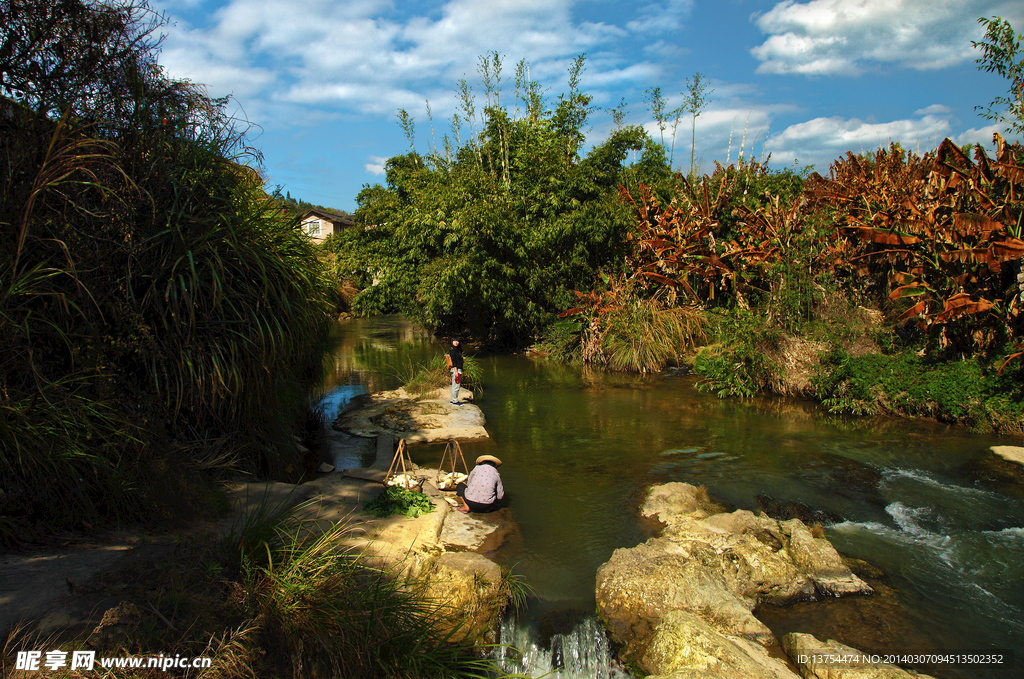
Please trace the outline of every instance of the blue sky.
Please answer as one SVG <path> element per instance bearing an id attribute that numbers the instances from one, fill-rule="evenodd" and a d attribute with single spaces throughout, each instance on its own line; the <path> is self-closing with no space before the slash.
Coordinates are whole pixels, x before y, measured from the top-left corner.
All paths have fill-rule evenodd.
<path id="1" fill-rule="evenodd" d="M 565 89 L 567 67 L 578 53 L 588 57 L 580 88 L 606 109 L 627 99 L 627 123 L 645 125 L 656 138 L 661 137 L 644 100 L 644 91 L 659 86 L 673 108 L 680 103 L 686 80 L 699 70 L 714 88 L 707 108 L 696 121 L 696 152 L 706 170 L 737 155 L 746 128 L 746 154 L 771 153 L 772 167 L 812 164 L 824 174 L 832 160 L 849 150 L 861 152 L 895 141 L 927 151 L 947 136 L 959 143 L 989 143 L 996 128 L 973 110 L 1007 93 L 1007 83 L 995 75 L 978 72 L 971 42 L 982 38 L 978 17 L 1002 16 L 1024 33 L 1024 4 L 1018 0 L 664 0 L 629 4 L 607 0 L 460 0 L 417 2 L 402 0 L 155 0 L 153 6 L 169 18 L 160 61 L 170 76 L 205 84 L 213 96 L 232 95 L 231 111 L 252 123 L 251 141 L 263 154 L 267 183 L 308 201 L 352 212 L 361 186 L 383 181 L 382 161 L 409 148 L 394 114 L 403 107 L 415 117 L 417 150 L 427 151 L 431 131 L 424 104 L 429 99 L 437 144 L 456 110 L 455 83 L 465 77 L 483 99 L 476 68 L 478 56 L 495 50 L 504 57 L 506 76 L 511 80 L 516 62 L 524 58 L 552 101 Z M 689 166 L 691 121 L 686 118 L 677 128 L 675 166 Z M 609 113 L 597 110 L 590 120 L 589 140 L 601 141 L 613 125 Z"/>

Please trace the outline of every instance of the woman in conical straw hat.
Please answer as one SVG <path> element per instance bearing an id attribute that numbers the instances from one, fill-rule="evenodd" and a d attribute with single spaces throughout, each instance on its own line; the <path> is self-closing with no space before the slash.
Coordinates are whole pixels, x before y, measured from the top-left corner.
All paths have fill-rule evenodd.
<path id="1" fill-rule="evenodd" d="M 465 513 L 473 512 L 480 513 L 490 512 L 500 508 L 500 501 L 504 498 L 504 493 L 500 475 L 497 469 L 502 463 L 499 458 L 489 455 L 481 455 L 476 460 L 475 467 L 470 473 L 466 481 L 457 485 L 456 492 L 459 502 L 458 511 Z"/>

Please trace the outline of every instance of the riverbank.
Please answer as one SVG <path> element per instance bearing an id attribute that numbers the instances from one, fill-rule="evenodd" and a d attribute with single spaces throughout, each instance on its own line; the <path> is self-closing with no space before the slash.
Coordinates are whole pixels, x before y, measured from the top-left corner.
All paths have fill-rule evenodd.
<path id="1" fill-rule="evenodd" d="M 395 449 L 394 437 L 382 436 L 369 466 L 322 474 L 305 483 L 247 482 L 230 485 L 231 513 L 215 523 L 204 523 L 166 534 L 109 536 L 61 550 L 5 556 L 3 627 L 11 626 L 6 651 L 59 647 L 112 656 L 167 654 L 210 658 L 217 676 L 263 676 L 281 663 L 310 668 L 320 665 L 335 676 L 372 676 L 383 666 L 413 677 L 443 668 L 460 677 L 491 667 L 472 648 L 488 638 L 511 594 L 508 578 L 486 555 L 517 534 L 517 527 L 504 512 L 483 516 L 455 513 L 434 483 L 435 469 L 414 469 L 434 510 L 415 517 L 362 515 L 364 503 L 384 491 L 382 481 Z M 0 676 L 13 669 L 14 656 L 0 658 Z M 368 627 L 358 623 L 362 615 L 378 621 Z M 340 435 L 331 444 L 352 445 Z M 317 637 L 320 631 L 335 630 L 327 637 Z M 330 653 L 326 666 L 320 654 Z"/>
<path id="2" fill-rule="evenodd" d="M 1017 360 L 1005 366 L 1002 355 L 961 354 L 928 343 L 923 335 L 884 321 L 882 312 L 837 301 L 814 322 L 803 323 L 787 331 L 774 326 L 770 320 L 742 310 L 717 310 L 705 312 L 715 332 L 710 343 L 686 357 L 703 390 L 720 395 L 748 397 L 760 392 L 805 398 L 820 402 L 833 413 L 931 419 L 967 427 L 978 433 L 993 433 L 1015 438 L 1024 437 L 1024 375 Z"/>

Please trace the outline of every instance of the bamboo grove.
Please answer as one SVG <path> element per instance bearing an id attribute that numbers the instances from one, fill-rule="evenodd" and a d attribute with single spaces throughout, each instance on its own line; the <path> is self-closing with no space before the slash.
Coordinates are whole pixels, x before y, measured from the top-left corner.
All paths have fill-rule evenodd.
<path id="1" fill-rule="evenodd" d="M 4 4 L 0 53 L 0 470 L 0 540 L 13 541 L 38 522 L 53 527 L 80 527 L 101 520 L 130 520 L 203 505 L 201 470 L 236 468 L 278 473 L 295 463 L 291 429 L 320 368 L 317 340 L 324 333 L 332 311 L 325 274 L 308 241 L 265 195 L 256 166 L 259 159 L 223 112 L 225 101 L 212 99 L 199 86 L 167 79 L 155 61 L 159 18 L 143 3 L 94 4 L 77 0 L 20 0 Z"/>
<path id="2" fill-rule="evenodd" d="M 336 256 L 338 276 L 348 277 L 360 292 L 353 304 L 360 313 L 402 312 L 417 317 L 437 332 L 463 332 L 505 349 L 521 348 L 532 342 L 572 300 L 572 290 L 589 286 L 598 271 L 621 260 L 632 220 L 627 207 L 618 199 L 618 186 L 670 179 L 663 148 L 637 126 L 616 126 L 607 139 L 583 155 L 584 132 L 595 107 L 578 86 L 585 64 L 582 56 L 573 63 L 569 76 L 569 92 L 548 103 L 539 83 L 529 80 L 526 62 L 517 64 L 513 87 L 503 79 L 501 59 L 494 53 L 480 59 L 485 98 L 481 107 L 467 82 L 459 82 L 460 112 L 453 117 L 450 131 L 423 156 L 414 150 L 414 120 L 404 110 L 398 115 L 413 148 L 386 162 L 387 186 L 366 187 L 359 195 L 356 217 L 363 229 L 330 239 L 324 246 Z"/>

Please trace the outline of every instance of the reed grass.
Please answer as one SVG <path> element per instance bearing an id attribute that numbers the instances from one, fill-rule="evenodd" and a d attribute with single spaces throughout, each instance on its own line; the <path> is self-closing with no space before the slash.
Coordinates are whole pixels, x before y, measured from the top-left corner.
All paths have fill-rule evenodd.
<path id="1" fill-rule="evenodd" d="M 601 348 L 606 364 L 613 370 L 641 372 L 653 372 L 663 369 L 670 360 L 677 360 L 681 354 L 706 338 L 705 331 L 706 323 L 699 310 L 694 307 L 674 307 L 666 308 L 654 299 L 631 297 L 602 318 Z"/>
<path id="2" fill-rule="evenodd" d="M 294 479 L 301 466 L 291 436 L 298 429 L 311 386 L 321 381 L 323 343 L 334 312 L 333 287 L 311 243 L 263 191 L 258 155 L 245 146 L 244 132 L 223 114 L 224 101 L 212 99 L 196 85 L 168 80 L 157 67 L 149 34 L 154 28 L 144 2 L 127 2 L 112 8 L 69 1 L 68 16 L 47 14 L 39 41 L 49 49 L 78 44 L 89 29 L 88 41 L 115 46 L 124 59 L 82 81 L 68 73 L 62 114 L 47 118 L 51 102 L 0 100 L 0 492 L 1 540 L 17 539 L 18 526 L 40 525 L 49 530 L 102 521 L 123 523 L 163 512 L 151 501 L 163 493 L 153 479 L 179 479 L 198 469 L 214 472 L 230 469 Z M 31 0 L 17 20 L 52 11 L 48 3 Z M 88 81 L 92 94 L 74 89 Z"/>

